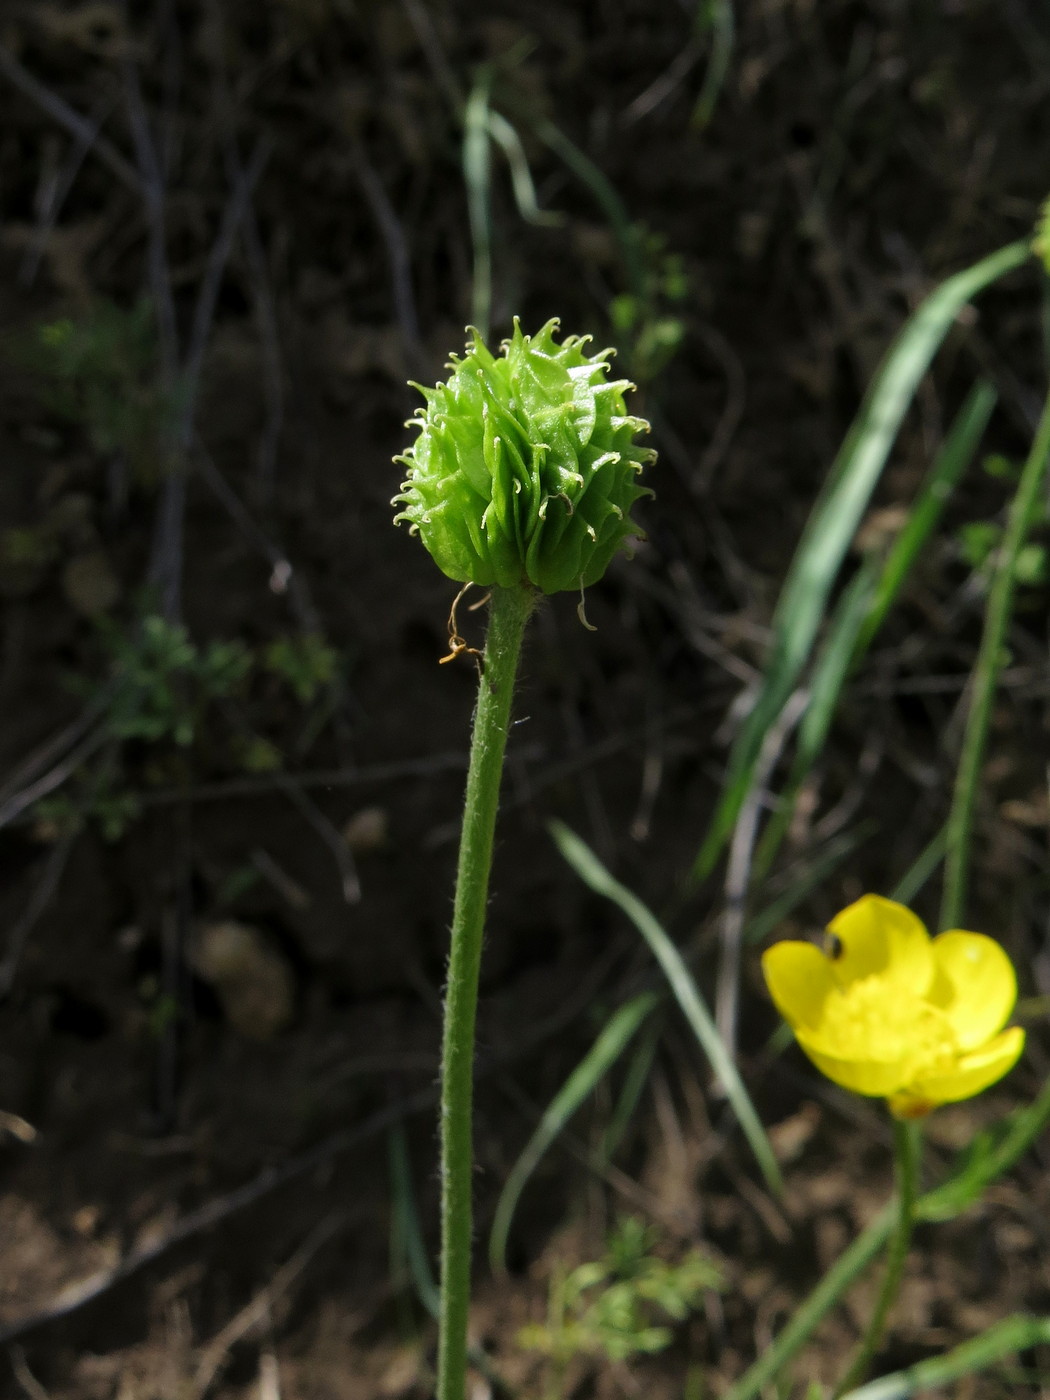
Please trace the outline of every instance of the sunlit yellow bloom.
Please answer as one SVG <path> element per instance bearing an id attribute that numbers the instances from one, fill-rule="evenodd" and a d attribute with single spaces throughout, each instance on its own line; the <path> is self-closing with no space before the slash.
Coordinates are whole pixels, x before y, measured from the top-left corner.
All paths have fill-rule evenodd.
<path id="1" fill-rule="evenodd" d="M 838 914 L 827 927 L 831 937 L 827 953 L 808 942 L 783 941 L 763 954 L 763 970 L 772 998 L 808 1057 L 831 1080 L 860 1094 L 887 1098 L 892 1112 L 901 1118 L 920 1117 L 937 1105 L 969 1098 L 1001 1078 L 1018 1060 L 1026 1038 L 1021 1028 L 1003 1029 L 1017 998 L 1016 976 L 1011 961 L 997 942 L 979 933 L 950 930 L 931 940 L 921 921 L 903 905 L 868 894 Z"/>

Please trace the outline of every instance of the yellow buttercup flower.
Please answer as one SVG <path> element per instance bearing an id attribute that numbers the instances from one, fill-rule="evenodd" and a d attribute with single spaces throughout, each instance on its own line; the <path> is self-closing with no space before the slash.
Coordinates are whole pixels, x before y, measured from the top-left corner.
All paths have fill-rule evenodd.
<path id="1" fill-rule="evenodd" d="M 827 952 L 808 942 L 782 941 L 763 954 L 763 971 L 773 1000 L 808 1057 L 831 1080 L 860 1094 L 887 1098 L 891 1111 L 900 1118 L 921 1117 L 937 1105 L 969 1098 L 1000 1079 L 1019 1060 L 1026 1033 L 1018 1027 L 1002 1030 L 1016 1002 L 1017 988 L 1013 964 L 997 942 L 981 934 L 953 929 L 931 939 L 921 921 L 903 905 L 875 895 L 866 895 L 837 915 L 827 927 L 831 938 Z"/>

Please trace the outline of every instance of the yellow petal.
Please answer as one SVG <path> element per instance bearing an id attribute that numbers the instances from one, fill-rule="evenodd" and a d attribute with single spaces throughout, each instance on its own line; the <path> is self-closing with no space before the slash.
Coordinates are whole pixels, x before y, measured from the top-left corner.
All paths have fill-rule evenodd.
<path id="1" fill-rule="evenodd" d="M 886 1061 L 870 1060 L 852 1060 L 835 1057 L 813 1047 L 804 1034 L 797 1035 L 799 1045 L 814 1064 L 825 1076 L 841 1086 L 859 1094 L 876 1097 L 887 1096 L 900 1089 L 908 1074 L 909 1062 L 905 1060 Z"/>
<path id="2" fill-rule="evenodd" d="M 906 1085 L 904 1099 L 920 1101 L 931 1106 L 963 1100 L 972 1097 L 1000 1079 L 1012 1068 L 1021 1055 L 1025 1041 L 1025 1031 L 1018 1027 L 1012 1027 L 995 1037 L 979 1049 L 960 1056 L 953 1070 Z M 901 1106 L 891 1101 L 891 1108 L 899 1114 Z"/>
<path id="3" fill-rule="evenodd" d="M 792 1028 L 817 1026 L 822 1019 L 825 1000 L 835 985 L 829 960 L 814 944 L 787 940 L 774 945 L 762 955 L 763 972 L 770 994 L 778 1010 Z"/>
<path id="4" fill-rule="evenodd" d="M 866 895 L 836 915 L 828 926 L 828 932 L 837 939 L 841 947 L 832 964 L 833 975 L 841 987 L 864 977 L 877 976 L 891 989 L 922 996 L 933 979 L 934 966 L 930 939 L 921 921 L 903 905 L 876 895 Z"/>
<path id="5" fill-rule="evenodd" d="M 942 1010 L 952 1026 L 960 1049 L 964 1051 L 974 1050 L 983 1045 L 1002 1028 L 1012 1011 L 1017 995 L 1016 975 L 1009 957 L 996 941 L 983 935 L 959 930 L 951 930 L 935 937 L 932 946 L 936 973 L 926 999 Z"/>

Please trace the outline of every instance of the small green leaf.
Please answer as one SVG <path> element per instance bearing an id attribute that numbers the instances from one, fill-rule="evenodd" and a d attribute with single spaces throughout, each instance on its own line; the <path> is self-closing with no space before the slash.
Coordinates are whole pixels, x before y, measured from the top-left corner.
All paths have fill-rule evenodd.
<path id="1" fill-rule="evenodd" d="M 1001 527 L 989 521 L 975 521 L 962 525 L 958 532 L 959 543 L 966 562 L 975 570 L 981 569 L 998 546 L 1002 537 Z"/>

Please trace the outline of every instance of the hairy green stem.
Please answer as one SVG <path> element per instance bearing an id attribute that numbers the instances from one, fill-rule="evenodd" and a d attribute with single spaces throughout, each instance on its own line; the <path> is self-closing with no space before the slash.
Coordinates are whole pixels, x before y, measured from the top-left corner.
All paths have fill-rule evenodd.
<path id="1" fill-rule="evenodd" d="M 921 1157 L 921 1124 L 919 1120 L 894 1120 L 897 1185 L 897 1204 L 895 1225 L 889 1244 L 885 1271 L 877 1300 L 855 1357 L 833 1393 L 834 1400 L 863 1381 L 882 1340 L 889 1313 L 898 1295 L 910 1246 L 914 1223 Z"/>
<path id="2" fill-rule="evenodd" d="M 986 609 L 984 629 L 974 670 L 972 694 L 947 827 L 947 843 L 940 929 L 956 928 L 964 916 L 970 838 L 987 739 L 1012 609 L 1018 557 L 1037 515 L 1050 462 L 1050 399 L 1048 395 L 1031 448 L 1013 498 Z"/>
<path id="3" fill-rule="evenodd" d="M 524 629 L 534 603 L 533 591 L 525 587 L 493 589 L 473 730 L 460 844 L 445 1003 L 441 1099 L 441 1178 L 442 1182 L 441 1299 L 439 1323 L 438 1400 L 465 1400 L 472 1233 L 472 1135 L 474 1039 L 480 965 L 496 817 L 512 697 Z"/>

